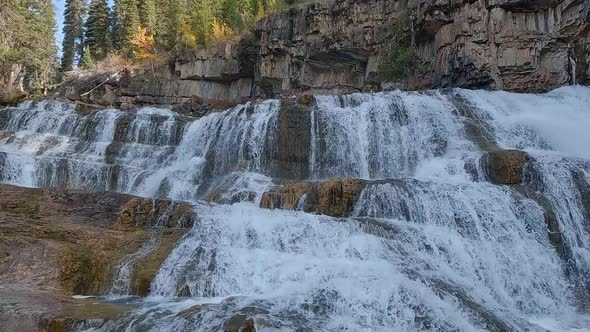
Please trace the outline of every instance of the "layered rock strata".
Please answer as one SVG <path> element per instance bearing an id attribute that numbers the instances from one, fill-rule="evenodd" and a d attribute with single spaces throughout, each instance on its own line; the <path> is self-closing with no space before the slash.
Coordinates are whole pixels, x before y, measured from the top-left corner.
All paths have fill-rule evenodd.
<path id="1" fill-rule="evenodd" d="M 155 74 L 149 70 L 123 73 L 89 95 L 80 96 L 102 77 L 66 82 L 63 92 L 66 98 L 92 104 L 132 107 L 142 105 L 168 105 L 188 114 L 199 115 L 214 109 L 253 99 L 284 96 L 296 93 L 339 93 L 380 90 L 384 88 L 419 89 L 453 87 L 497 89 L 524 92 L 546 91 L 571 83 L 586 84 L 590 81 L 590 5 L 584 0 L 549 0 L 537 1 L 505 0 L 449 1 L 427 0 L 394 1 L 384 0 L 330 0 L 313 2 L 265 17 L 256 24 L 255 31 L 238 40 L 186 52 L 172 63 L 159 67 Z M 410 24 L 404 28 L 413 38 L 419 60 L 430 65 L 429 73 L 389 84 L 379 77 L 380 64 L 387 60 L 387 52 L 398 17 L 410 17 Z"/>

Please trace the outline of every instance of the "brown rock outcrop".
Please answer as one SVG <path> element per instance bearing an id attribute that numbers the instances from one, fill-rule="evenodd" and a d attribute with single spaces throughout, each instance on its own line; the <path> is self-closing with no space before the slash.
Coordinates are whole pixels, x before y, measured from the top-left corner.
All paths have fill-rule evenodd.
<path id="1" fill-rule="evenodd" d="M 158 243 L 155 249 L 150 254 L 136 259 L 133 265 L 133 269 L 131 277 L 131 295 L 144 296 L 149 295 L 151 288 L 151 284 L 159 270 L 161 265 L 172 251 L 178 241 L 185 233 L 182 229 L 164 229 L 158 237 Z"/>
<path id="2" fill-rule="evenodd" d="M 173 64 L 162 64 L 150 69 L 136 67 L 120 72 L 114 72 L 97 75 L 90 73 L 70 73 L 60 93 L 63 97 L 89 105 L 104 106 L 116 106 L 122 108 L 130 108 L 149 105 L 155 105 L 174 108 L 181 113 L 194 116 L 201 116 L 214 109 L 223 109 L 245 101 L 251 96 L 257 50 L 252 36 L 246 36 L 239 40 L 216 44 L 207 48 L 200 48 L 188 51 L 176 58 Z M 94 90 L 93 88 L 105 81 L 107 83 Z"/>
<path id="3" fill-rule="evenodd" d="M 397 1 L 375 0 L 368 1 L 348 0 L 340 1 L 332 0 L 313 2 L 289 11 L 268 16 L 257 23 L 255 32 L 259 38 L 260 49 L 257 66 L 256 87 L 258 94 L 266 96 L 280 95 L 294 91 L 313 90 L 319 92 L 343 92 L 364 90 L 371 77 L 378 69 L 380 47 L 386 40 L 396 18 L 401 12 L 401 3 Z"/>
<path id="4" fill-rule="evenodd" d="M 77 305 L 67 295 L 98 295 L 110 288 L 114 270 L 123 259 L 139 250 L 148 237 L 155 237 L 157 245 L 153 251 L 142 257 L 137 269 L 144 279 L 152 278 L 164 259 L 184 232 L 183 227 L 191 227 L 193 215 L 191 206 L 160 200 L 142 199 L 115 193 L 90 193 L 78 191 L 58 191 L 23 188 L 0 185 L 0 292 L 11 290 L 12 297 L 22 297 L 21 306 L 26 306 L 29 298 L 37 298 L 36 294 L 43 293 L 57 303 L 65 303 L 64 308 L 58 307 L 39 311 L 37 318 L 52 319 L 65 317 L 68 307 Z M 10 309 L 10 304 L 0 302 L 0 327 L 3 319 L 13 325 L 27 320 L 20 313 L 29 312 L 24 309 L 15 311 Z M 150 226 L 179 227 L 174 229 L 152 230 Z M 33 308 L 41 302 L 28 304 Z"/>
<path id="5" fill-rule="evenodd" d="M 301 208 L 306 212 L 317 213 L 337 217 L 345 217 L 350 215 L 360 194 L 368 182 L 357 179 L 332 179 L 321 182 L 288 182 L 281 186 L 276 187 L 270 191 L 263 194 L 260 207 L 270 209 L 285 209 L 294 210 Z"/>
<path id="6" fill-rule="evenodd" d="M 384 54 L 384 50 L 397 17 L 408 14 L 412 19 L 411 27 L 419 57 L 432 63 L 433 73 L 431 87 L 481 87 L 518 91 L 546 91 L 574 81 L 588 82 L 588 36 L 590 32 L 588 3 L 582 0 L 546 1 L 497 0 L 493 1 L 441 1 L 429 0 L 395 1 L 378 0 L 364 1 L 347 0 L 341 1 L 332 0 L 312 3 L 287 12 L 269 16 L 257 23 L 257 29 L 261 46 L 258 64 L 257 89 L 269 96 L 292 90 L 370 90 Z M 408 89 L 425 87 L 421 80 L 409 79 L 408 84 L 394 85 Z M 573 61 L 577 61 L 580 68 L 573 77 Z"/>
<path id="7" fill-rule="evenodd" d="M 279 209 L 296 210 L 299 206 L 301 200 L 311 189 L 313 183 L 303 181 L 297 182 L 288 182 L 281 186 L 276 187 L 269 191 L 264 193 L 262 197 L 260 207 L 267 209 Z"/>
<path id="8" fill-rule="evenodd" d="M 191 228 L 194 222 L 192 212 L 192 208 L 189 204 L 183 203 L 177 203 L 169 200 L 138 198 L 133 198 L 122 208 L 118 220 L 119 225 L 132 226 L 154 226 L 170 228 Z"/>
<path id="9" fill-rule="evenodd" d="M 528 154 L 526 152 L 515 150 L 497 150 L 486 153 L 482 158 L 481 163 L 490 181 L 496 184 L 505 184 L 509 185 L 521 183 L 525 166 L 529 158 Z"/>

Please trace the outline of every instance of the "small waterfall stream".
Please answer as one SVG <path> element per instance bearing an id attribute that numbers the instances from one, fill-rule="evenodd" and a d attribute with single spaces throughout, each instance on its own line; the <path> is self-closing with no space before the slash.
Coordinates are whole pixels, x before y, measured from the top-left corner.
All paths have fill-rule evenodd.
<path id="1" fill-rule="evenodd" d="M 281 149 L 291 149 L 297 142 L 281 147 L 284 101 L 274 100 L 239 106 L 195 120 L 167 110 L 145 108 L 130 112 L 102 110 L 81 116 L 71 105 L 55 101 L 31 102 L 0 110 L 0 182 L 29 187 L 54 187 L 112 191 L 191 202 L 198 217 L 189 233 L 178 243 L 153 280 L 150 297 L 134 300 L 139 308 L 128 315 L 108 322 L 86 322 L 78 327 L 83 331 L 220 331 L 240 317 L 253 318 L 258 331 L 587 331 L 590 324 L 590 208 L 585 191 L 590 185 L 590 88 L 571 86 L 541 95 L 462 90 L 318 96 L 306 119 L 290 137 L 309 137 L 307 165 L 307 180 L 321 180 L 336 177 L 368 180 L 349 218 L 335 218 L 296 211 L 259 209 L 261 194 L 280 181 L 299 179 L 276 171 Z M 520 149 L 531 157 L 522 186 L 493 185 L 485 180 L 480 160 L 489 149 Z M 548 236 L 546 209 L 552 209 L 559 227 L 564 254 L 560 254 Z M 112 294 L 125 294 L 127 265 L 123 264 Z M 217 192 L 223 204 L 211 204 L 200 201 Z M 190 298 L 176 297 L 181 287 L 190 290 Z"/>

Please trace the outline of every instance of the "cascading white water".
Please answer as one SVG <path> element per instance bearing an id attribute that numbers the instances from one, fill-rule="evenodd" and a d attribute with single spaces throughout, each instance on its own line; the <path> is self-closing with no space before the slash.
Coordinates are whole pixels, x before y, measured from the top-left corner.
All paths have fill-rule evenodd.
<path id="1" fill-rule="evenodd" d="M 56 102 L 28 103 L 16 108 L 5 109 L 0 115 L 0 130 L 6 133 L 0 149 L 1 182 L 33 187 L 64 187 L 97 190 L 109 190 L 151 197 L 167 197 L 179 200 L 195 200 L 203 183 L 235 171 L 259 172 L 264 174 L 264 149 L 270 145 L 265 140 L 272 140 L 269 129 L 277 112 L 276 101 L 270 101 L 254 106 L 239 106 L 224 113 L 219 113 L 191 122 L 170 111 L 150 108 L 141 109 L 134 113 L 126 114 L 116 110 L 103 110 L 84 117 L 68 105 Z"/>
<path id="2" fill-rule="evenodd" d="M 194 120 L 163 110 L 145 109 L 129 114 L 109 109 L 81 117 L 69 106 L 52 102 L 29 104 L 0 111 L 0 178 L 2 182 L 28 186 L 68 186 L 73 188 L 106 189 L 153 197 L 166 197 L 194 202 L 198 217 L 193 228 L 166 259 L 152 285 L 152 296 L 138 301 L 138 310 L 111 322 L 87 322 L 78 328 L 89 331 L 222 331 L 234 317 L 252 317 L 258 330 L 305 331 L 327 330 L 376 331 L 480 331 L 586 331 L 590 323 L 585 302 L 590 284 L 590 226 L 581 187 L 590 185 L 590 108 L 590 88 L 568 87 L 543 95 L 458 90 L 411 93 L 399 92 L 318 97 L 307 124 L 311 134 L 309 170 L 310 178 L 357 177 L 371 180 L 360 196 L 351 218 L 340 219 L 297 212 L 258 209 L 260 193 L 270 187 L 280 101 L 270 101 L 254 106 L 242 106 Z M 489 144 L 525 150 L 531 155 L 531 186 L 548 201 L 556 215 L 567 256 L 562 258 L 549 240 L 543 207 L 512 188 L 485 183 L 479 163 L 483 150 L 465 124 L 473 120 L 490 131 Z M 257 199 L 232 205 L 210 205 L 195 201 L 218 186 L 224 188 L 221 201 L 233 204 L 253 192 Z M 175 298 L 180 289 L 189 288 L 191 299 Z M 458 103 L 469 109 L 469 115 L 459 108 Z"/>
<path id="3" fill-rule="evenodd" d="M 318 97 L 318 107 L 313 112 L 312 137 L 313 153 L 311 162 L 312 176 L 316 178 L 343 177 L 354 177 L 367 179 L 414 176 L 418 167 L 430 167 L 444 156 L 444 162 L 451 162 L 457 158 L 465 157 L 476 148 L 462 135 L 463 127 L 460 118 L 452 116 L 455 109 L 447 97 L 437 92 L 432 92 L 427 94 L 421 93 L 364 95 L 360 94 L 338 97 L 328 96 Z"/>

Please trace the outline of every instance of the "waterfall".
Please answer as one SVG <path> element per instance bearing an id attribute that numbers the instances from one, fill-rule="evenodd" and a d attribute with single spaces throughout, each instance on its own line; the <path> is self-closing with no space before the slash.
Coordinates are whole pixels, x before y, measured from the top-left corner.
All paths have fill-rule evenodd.
<path id="1" fill-rule="evenodd" d="M 259 209 L 261 194 L 277 183 L 300 179 L 287 171 L 276 172 L 281 150 L 290 149 L 297 141 L 284 142 L 285 99 L 242 105 L 195 120 L 167 110 L 148 108 L 127 112 L 110 109 L 80 115 L 71 105 L 55 101 L 31 102 L 0 110 L 0 182 L 29 187 L 57 187 L 124 192 L 146 197 L 163 197 L 192 203 L 197 216 L 193 227 L 168 256 L 152 282 L 150 297 L 131 300 L 137 309 L 112 321 L 88 321 L 77 326 L 80 331 L 220 331 L 251 317 L 258 330 L 285 331 L 587 331 L 590 322 L 590 134 L 590 89 L 573 85 L 544 94 L 521 94 L 456 89 L 424 92 L 394 92 L 340 96 L 317 96 L 315 105 L 295 110 L 309 114 L 289 130 L 303 130 L 288 137 L 309 137 L 306 162 L 308 181 L 319 181 L 334 177 L 363 179 L 367 181 L 348 218 L 336 218 L 297 211 Z M 510 186 L 488 183 L 480 160 L 485 153 L 500 149 L 519 149 L 530 155 L 522 184 Z M 132 260 L 151 248 L 149 244 L 121 265 L 114 293 L 123 293 Z M 552 211 L 560 236 L 559 248 L 548 234 L 548 211 Z M 219 204 L 209 204 L 201 200 L 215 193 Z M 191 294 L 188 298 L 177 297 L 181 288 Z"/>
<path id="2" fill-rule="evenodd" d="M 179 200 L 194 201 L 207 191 L 208 182 L 238 171 L 267 173 L 264 156 L 268 154 L 266 150 L 270 145 L 264 140 L 273 140 L 271 128 L 276 114 L 276 100 L 253 106 L 239 106 L 224 113 L 219 113 L 194 121 L 167 110 L 146 108 L 127 114 L 116 110 L 102 110 L 86 116 L 79 115 L 72 106 L 53 102 L 26 103 L 18 107 L 5 109 L 0 114 L 0 131 L 5 132 L 0 154 L 0 182 L 32 187 L 61 187 L 102 191 L 114 191 L 150 197 L 167 197 Z"/>

